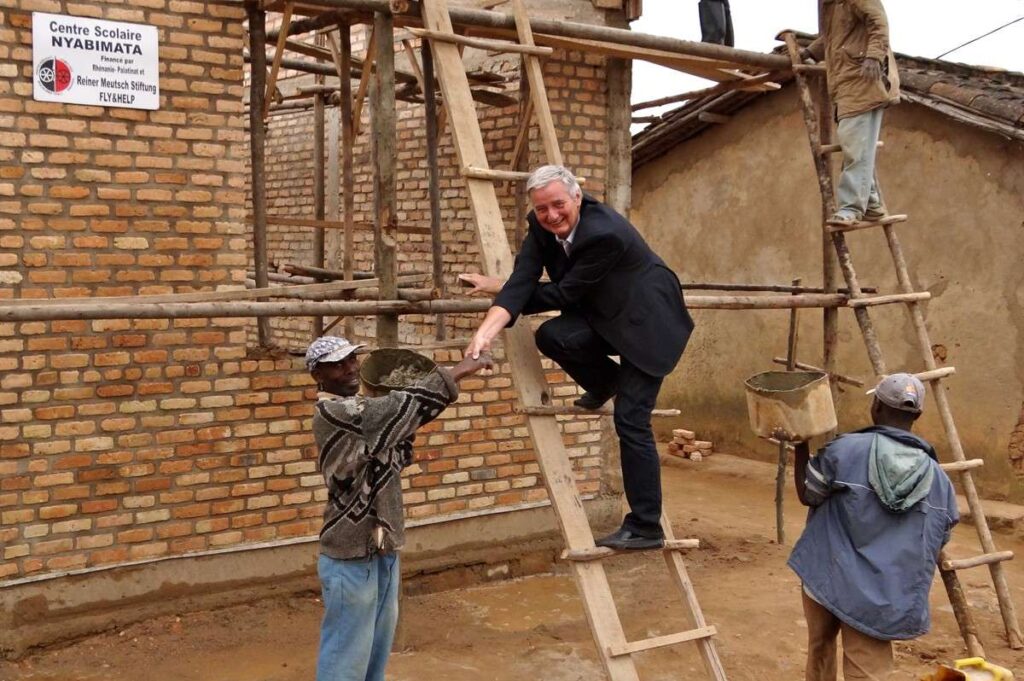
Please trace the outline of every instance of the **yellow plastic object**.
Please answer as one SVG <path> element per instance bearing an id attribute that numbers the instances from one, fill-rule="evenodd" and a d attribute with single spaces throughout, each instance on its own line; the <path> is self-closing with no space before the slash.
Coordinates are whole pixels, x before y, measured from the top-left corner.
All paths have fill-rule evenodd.
<path id="1" fill-rule="evenodd" d="M 956 669 L 965 672 L 969 681 L 1013 681 L 1014 677 L 1013 673 L 1007 669 L 990 663 L 982 658 L 975 657 L 962 659 L 955 661 L 954 665 Z"/>

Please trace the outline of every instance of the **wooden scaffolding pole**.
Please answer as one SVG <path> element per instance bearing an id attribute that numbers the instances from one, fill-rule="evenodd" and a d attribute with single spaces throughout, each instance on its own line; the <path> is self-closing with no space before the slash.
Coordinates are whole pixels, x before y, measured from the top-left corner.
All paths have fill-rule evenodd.
<path id="1" fill-rule="evenodd" d="M 397 274 L 397 200 L 395 176 L 396 166 L 397 121 L 395 101 L 393 21 L 390 13 L 374 13 L 375 53 L 375 67 L 371 80 L 371 142 L 374 172 L 374 201 L 375 271 L 381 281 L 380 292 L 383 299 L 395 299 L 397 292 L 396 278 Z M 396 347 L 398 343 L 398 316 L 383 314 L 377 318 L 377 343 L 379 347 Z"/>
<path id="2" fill-rule="evenodd" d="M 425 112 L 428 191 L 430 206 L 430 218 L 433 284 L 443 298 L 444 292 L 443 259 L 444 247 L 441 220 L 441 204 L 438 162 L 439 129 L 433 52 L 428 41 L 424 40 L 421 44 Z M 439 313 L 436 320 L 436 340 L 446 339 L 445 317 Z"/>
<path id="3" fill-rule="evenodd" d="M 253 251 L 256 286 L 265 289 L 268 284 L 268 263 L 265 152 L 265 137 L 266 131 L 263 114 L 266 104 L 265 15 L 258 2 L 253 1 L 246 4 L 249 29 L 250 51 L 252 58 L 249 117 L 251 164 L 251 191 L 253 222 Z M 271 336 L 269 319 L 261 318 L 257 321 L 258 344 L 262 347 L 269 345 Z"/>
<path id="4" fill-rule="evenodd" d="M 325 221 L 325 200 L 326 188 L 325 165 L 325 105 L 323 95 L 317 92 L 314 96 L 313 119 L 313 171 L 312 175 L 314 219 L 318 221 Z M 325 266 L 325 230 L 315 229 L 313 233 L 312 253 L 313 265 L 321 268 Z M 322 317 L 313 317 L 312 334 L 313 339 L 322 335 L 324 326 Z M 324 75 L 316 75 L 317 85 L 324 85 Z M 315 41 L 319 45 L 324 42 L 324 34 L 318 34 Z"/>
<path id="5" fill-rule="evenodd" d="M 351 26 L 347 25 L 339 25 L 340 49 L 340 78 L 339 87 L 342 133 L 342 174 L 344 235 L 342 269 L 346 279 L 351 279 L 354 273 L 354 174 L 353 163 L 355 128 L 351 72 L 352 49 L 351 44 Z M 354 335 L 354 320 L 346 318 L 344 327 L 345 335 L 350 338 Z"/>

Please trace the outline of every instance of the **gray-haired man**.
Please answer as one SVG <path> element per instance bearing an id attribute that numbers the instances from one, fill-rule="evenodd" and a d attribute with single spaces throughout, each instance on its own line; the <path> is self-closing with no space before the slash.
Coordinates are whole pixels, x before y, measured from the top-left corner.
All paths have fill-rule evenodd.
<path id="1" fill-rule="evenodd" d="M 676 367 L 694 325 L 685 307 L 678 278 L 623 216 L 584 193 L 572 173 L 562 166 L 542 166 L 533 172 L 526 185 L 533 210 L 528 215 L 529 229 L 515 261 L 514 271 L 506 282 L 476 274 L 461 275 L 477 291 L 497 296 L 466 351 L 470 357 L 488 349 L 496 335 L 520 316 L 559 309 L 561 315 L 542 324 L 536 332 L 537 349 L 557 363 L 587 392 L 575 404 L 595 410 L 615 396 L 614 421 L 619 438 L 624 487 L 630 510 L 619 530 L 597 541 L 598 545 L 618 549 L 644 549 L 662 546 L 660 464 L 649 420 L 664 377 Z M 538 281 L 545 269 L 551 282 Z"/>

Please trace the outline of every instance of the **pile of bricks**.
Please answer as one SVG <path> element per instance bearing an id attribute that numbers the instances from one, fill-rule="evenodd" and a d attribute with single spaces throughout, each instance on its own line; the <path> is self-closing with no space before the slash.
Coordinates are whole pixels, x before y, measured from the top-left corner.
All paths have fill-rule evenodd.
<path id="1" fill-rule="evenodd" d="M 713 454 L 713 442 L 702 440 L 696 440 L 696 435 L 693 431 L 682 429 L 673 429 L 673 438 L 668 447 L 668 453 L 671 455 L 696 461 L 700 461 L 704 458 Z"/>

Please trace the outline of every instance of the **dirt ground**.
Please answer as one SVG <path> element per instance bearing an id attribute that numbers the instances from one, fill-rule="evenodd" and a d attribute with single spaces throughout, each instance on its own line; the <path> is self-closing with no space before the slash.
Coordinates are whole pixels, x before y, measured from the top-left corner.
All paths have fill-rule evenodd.
<path id="1" fill-rule="evenodd" d="M 718 454 L 698 463 L 672 460 L 664 466 L 665 505 L 679 537 L 699 537 L 703 548 L 687 553 L 687 564 L 709 623 L 718 627 L 717 645 L 731 681 L 791 681 L 802 678 L 806 626 L 801 612 L 798 582 L 785 564 L 789 549 L 774 542 L 774 466 Z M 604 679 L 571 573 L 561 564 L 551 574 L 408 598 L 404 606 L 404 648 L 393 655 L 388 676 L 395 681 L 523 681 L 588 681 Z M 321 607 L 316 594 L 308 593 L 236 607 L 157 619 L 34 654 L 18 662 L 0 662 L 0 681 L 307 681 L 313 678 Z M 687 627 L 682 605 L 658 556 L 629 555 L 606 562 L 629 640 L 677 632 Z M 936 578 L 932 592 L 933 629 L 919 640 L 897 644 L 898 664 L 906 679 L 916 679 L 939 662 L 965 656 L 941 582 Z M 1018 671 L 1024 670 L 1024 652 L 1008 650 L 1003 638 L 1001 622 L 987 571 L 983 568 L 961 574 L 991 660 Z M 636 655 L 643 681 L 706 678 L 694 644 L 684 644 Z M 956 558 L 978 554 L 973 526 L 959 527 L 950 550 Z M 805 517 L 790 488 L 786 512 L 789 543 L 798 538 Z M 1007 563 L 1016 603 L 1024 605 L 1024 563 Z M 1000 549 L 1022 550 L 1019 538 L 997 534 Z"/>

